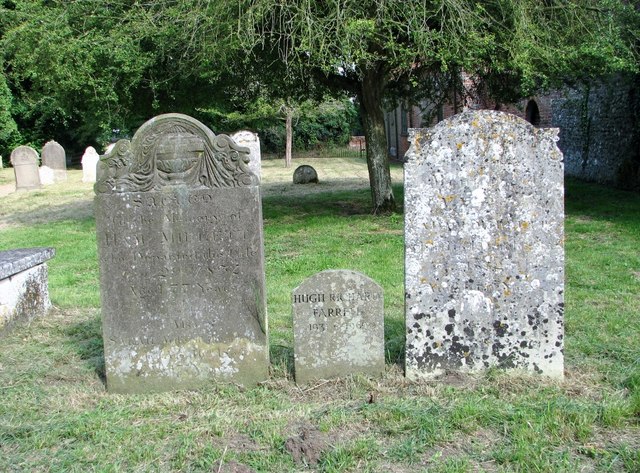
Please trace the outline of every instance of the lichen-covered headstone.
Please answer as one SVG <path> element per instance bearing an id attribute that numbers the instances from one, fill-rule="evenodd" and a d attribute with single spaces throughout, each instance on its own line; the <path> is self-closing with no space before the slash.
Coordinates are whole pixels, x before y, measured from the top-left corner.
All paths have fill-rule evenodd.
<path id="1" fill-rule="evenodd" d="M 83 173 L 82 183 L 83 182 L 91 183 L 96 181 L 96 171 L 97 165 L 99 158 L 98 154 L 94 147 L 90 146 L 86 148 L 81 161 Z"/>
<path id="2" fill-rule="evenodd" d="M 260 182 L 261 174 L 261 155 L 260 140 L 258 134 L 247 130 L 242 130 L 231 135 L 232 139 L 239 145 L 249 148 L 250 152 L 250 157 L 249 168 L 258 179 Z"/>
<path id="3" fill-rule="evenodd" d="M 42 166 L 47 167 L 53 170 L 54 182 L 62 182 L 67 180 L 66 155 L 64 148 L 60 144 L 53 140 L 51 140 L 43 146 L 41 155 L 42 159 Z"/>
<path id="4" fill-rule="evenodd" d="M 556 145 L 558 131 L 554 129 L 537 129 L 515 116 L 497 112 L 484 111 L 464 113 L 442 122 L 433 128 L 413 131 L 405 168 L 405 197 L 406 375 L 413 379 L 433 377 L 448 371 L 477 372 L 493 367 L 531 371 L 554 377 L 563 377 L 563 300 L 564 278 L 563 223 L 563 172 L 562 155 Z"/>
<path id="5" fill-rule="evenodd" d="M 99 161 L 96 185 L 96 221 L 100 268 L 103 332 L 108 390 L 116 392 L 147 392 L 199 387 L 214 380 L 253 385 L 268 378 L 268 354 L 261 202 L 256 178 L 248 169 L 248 149 L 237 145 L 226 135 L 215 135 L 199 121 L 185 115 L 167 114 L 150 119 L 136 133 L 131 141 L 122 140 Z"/>
<path id="6" fill-rule="evenodd" d="M 301 165 L 296 168 L 293 175 L 293 184 L 302 184 L 317 183 L 319 182 L 318 175 L 316 171 L 312 166 L 308 165 Z"/>
<path id="7" fill-rule="evenodd" d="M 34 149 L 28 146 L 19 146 L 12 151 L 10 158 L 11 163 L 14 169 L 16 190 L 30 190 L 40 188 L 41 184 L 38 168 L 38 154 Z"/>
<path id="8" fill-rule="evenodd" d="M 384 355 L 383 290 L 375 281 L 360 273 L 348 270 L 328 270 L 315 274 L 307 279 L 292 292 L 293 323 L 294 333 L 294 358 L 296 383 L 302 384 L 312 380 L 344 376 L 358 373 L 377 375 L 384 373 Z"/>

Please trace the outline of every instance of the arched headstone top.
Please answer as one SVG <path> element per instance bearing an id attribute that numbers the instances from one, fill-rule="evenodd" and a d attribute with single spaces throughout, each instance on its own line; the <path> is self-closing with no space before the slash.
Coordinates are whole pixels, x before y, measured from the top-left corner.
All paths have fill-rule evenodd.
<path id="1" fill-rule="evenodd" d="M 409 140 L 413 145 L 406 155 L 406 159 L 416 159 L 419 155 L 418 150 L 428 143 L 432 147 L 455 135 L 456 143 L 452 149 L 464 154 L 467 144 L 480 142 L 508 145 L 509 149 L 521 146 L 534 147 L 549 159 L 555 161 L 562 161 L 562 154 L 556 146 L 559 130 L 555 128 L 537 128 L 525 120 L 510 113 L 488 110 L 462 112 L 427 129 L 410 129 L 409 134 Z"/>
<path id="2" fill-rule="evenodd" d="M 171 113 L 158 116 L 146 122 L 140 127 L 131 140 L 121 140 L 116 143 L 112 150 L 101 158 L 98 167 L 96 189 L 97 193 L 142 192 L 169 186 L 184 185 L 190 187 L 221 188 L 244 187 L 257 185 L 255 177 L 248 167 L 249 159 L 249 149 L 238 145 L 233 139 L 226 135 L 216 135 L 202 123 L 187 115 Z"/>

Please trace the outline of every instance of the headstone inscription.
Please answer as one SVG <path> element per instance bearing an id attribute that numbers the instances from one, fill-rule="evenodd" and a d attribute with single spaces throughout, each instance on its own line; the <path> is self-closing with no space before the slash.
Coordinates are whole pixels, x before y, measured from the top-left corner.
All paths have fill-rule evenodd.
<path id="1" fill-rule="evenodd" d="M 292 300 L 294 339 L 294 358 L 296 383 L 303 384 L 315 379 L 323 379 L 360 373 L 372 375 L 381 375 L 385 370 L 384 355 L 383 289 L 374 281 L 361 273 L 348 270 L 328 270 L 315 274 L 307 279 L 292 292 Z"/>
<path id="2" fill-rule="evenodd" d="M 478 372 L 494 366 L 536 372 L 553 377 L 563 377 L 563 301 L 564 279 L 563 220 L 563 172 L 562 155 L 556 145 L 558 129 L 537 129 L 513 115 L 490 111 L 464 113 L 442 122 L 432 129 L 412 131 L 412 143 L 405 166 L 405 205 L 406 375 L 412 379 L 433 377 L 447 371 Z"/>
<path id="3" fill-rule="evenodd" d="M 232 139 L 239 145 L 249 148 L 250 152 L 250 157 L 249 168 L 254 175 L 260 180 L 261 176 L 261 155 L 260 140 L 258 134 L 247 130 L 242 130 L 231 135 Z"/>
<path id="4" fill-rule="evenodd" d="M 97 164 L 99 160 L 99 156 L 97 152 L 94 147 L 90 146 L 86 148 L 85 152 L 82 157 L 82 165 L 83 175 L 82 182 L 92 183 L 96 181 L 96 170 Z"/>
<path id="5" fill-rule="evenodd" d="M 66 154 L 64 149 L 60 144 L 53 140 L 51 140 L 43 146 L 41 155 L 42 159 L 42 167 L 47 167 L 53 170 L 54 182 L 59 182 L 66 181 L 67 177 L 66 158 Z"/>
<path id="6" fill-rule="evenodd" d="M 269 366 L 261 204 L 256 177 L 248 170 L 248 150 L 237 145 L 226 135 L 215 135 L 199 121 L 181 114 L 166 114 L 151 119 L 138 130 L 131 141 L 120 140 L 111 152 L 100 158 L 96 185 L 96 221 L 100 268 L 103 329 L 107 386 L 113 392 L 153 392 L 197 387 L 215 380 L 251 385 L 266 379 Z"/>
<path id="7" fill-rule="evenodd" d="M 38 169 L 38 154 L 33 148 L 26 146 L 19 146 L 12 151 L 10 158 L 11 163 L 14 169 L 16 190 L 30 190 L 40 188 L 41 184 Z"/>

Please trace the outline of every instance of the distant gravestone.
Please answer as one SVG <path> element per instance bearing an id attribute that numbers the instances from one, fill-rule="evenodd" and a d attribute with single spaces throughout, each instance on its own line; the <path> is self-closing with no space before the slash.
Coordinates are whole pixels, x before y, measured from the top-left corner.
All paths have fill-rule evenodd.
<path id="1" fill-rule="evenodd" d="M 66 158 L 66 154 L 64 149 L 60 144 L 52 140 L 47 142 L 42 149 L 42 166 L 47 167 L 53 170 L 54 182 L 61 182 L 66 181 L 67 177 Z"/>
<path id="2" fill-rule="evenodd" d="M 261 152 L 259 136 L 255 133 L 247 130 L 243 130 L 235 133 L 230 137 L 239 145 L 249 148 L 250 152 L 250 157 L 249 168 L 255 176 L 257 176 L 260 181 L 261 175 Z"/>
<path id="3" fill-rule="evenodd" d="M 19 146 L 12 151 L 10 160 L 14 170 L 16 190 L 30 190 L 40 188 L 41 186 L 38 168 L 38 154 L 33 148 L 26 146 Z"/>
<path id="4" fill-rule="evenodd" d="M 464 113 L 442 122 L 432 129 L 413 130 L 405 167 L 405 202 L 406 375 L 412 379 L 433 377 L 447 371 L 478 372 L 491 367 L 524 370 L 559 378 L 563 376 L 563 310 L 564 272 L 563 232 L 563 172 L 562 155 L 556 145 L 558 131 L 554 129 L 537 129 L 515 116 L 497 112 L 484 111 Z"/>
<path id="5" fill-rule="evenodd" d="M 40 179 L 40 183 L 45 186 L 55 184 L 56 180 L 55 173 L 53 169 L 47 166 L 40 166 L 38 170 Z"/>
<path id="6" fill-rule="evenodd" d="M 328 270 L 316 274 L 307 279 L 292 292 L 294 340 L 295 378 L 299 385 L 313 380 L 343 376 L 359 373 L 378 375 L 385 372 L 384 355 L 383 290 L 377 283 L 360 273 L 347 270 Z"/>
<path id="7" fill-rule="evenodd" d="M 97 164 L 99 160 L 99 156 L 96 150 L 91 146 L 86 148 L 85 152 L 82 157 L 82 165 L 83 175 L 82 182 L 86 182 L 91 183 L 96 181 L 96 172 Z"/>
<path id="8" fill-rule="evenodd" d="M 261 206 L 257 180 L 248 168 L 248 149 L 238 146 L 227 136 L 214 134 L 200 122 L 186 115 L 168 114 L 149 120 L 136 133 L 131 142 L 122 139 L 99 163 L 96 186 L 96 223 L 99 254 L 105 362 L 108 390 L 116 392 L 149 392 L 198 387 L 216 380 L 252 385 L 267 378 L 269 365 Z"/>
<path id="9" fill-rule="evenodd" d="M 312 166 L 308 165 L 302 165 L 298 166 L 294 172 L 293 179 L 293 184 L 300 184 L 317 183 L 319 182 L 317 172 Z"/>

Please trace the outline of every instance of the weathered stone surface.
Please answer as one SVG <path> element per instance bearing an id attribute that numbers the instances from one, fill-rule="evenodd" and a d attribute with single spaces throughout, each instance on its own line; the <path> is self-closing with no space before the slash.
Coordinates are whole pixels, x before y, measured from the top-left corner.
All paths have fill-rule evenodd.
<path id="1" fill-rule="evenodd" d="M 301 165 L 294 170 L 293 181 L 294 184 L 300 184 L 317 183 L 319 182 L 317 172 L 312 166 L 308 165 Z"/>
<path id="2" fill-rule="evenodd" d="M 45 166 L 53 170 L 54 178 L 54 182 L 61 182 L 66 181 L 67 177 L 66 166 L 66 154 L 64 149 L 60 144 L 53 140 L 51 140 L 44 145 L 41 155 L 42 159 L 42 166 Z"/>
<path id="3" fill-rule="evenodd" d="M 0 252 L 0 335 L 15 324 L 29 321 L 45 314 L 51 306 L 48 289 L 48 274 L 46 262 L 56 254 L 54 248 L 30 248 L 28 249 L 18 249 Z"/>
<path id="4" fill-rule="evenodd" d="M 38 169 L 38 154 L 33 148 L 26 146 L 19 146 L 12 151 L 10 159 L 14 170 L 16 190 L 30 190 L 40 188 L 41 186 Z"/>
<path id="5" fill-rule="evenodd" d="M 83 153 L 81 164 L 82 163 L 83 176 L 82 181 L 90 183 L 96 182 L 96 172 L 97 164 L 99 160 L 99 156 L 96 150 L 91 146 L 86 148 L 84 155 Z"/>
<path id="6" fill-rule="evenodd" d="M 322 379 L 349 375 L 359 373 L 378 375 L 384 373 L 384 351 L 383 290 L 376 282 L 360 273 L 347 270 L 328 270 L 316 274 L 307 279 L 292 292 L 294 340 L 295 379 L 299 385 L 314 379 Z"/>
<path id="7" fill-rule="evenodd" d="M 249 148 L 250 154 L 249 168 L 254 175 L 260 180 L 261 176 L 261 155 L 260 140 L 258 134 L 247 130 L 242 130 L 235 133 L 230 137 L 239 145 Z"/>
<path id="8" fill-rule="evenodd" d="M 485 111 L 463 113 L 430 129 L 413 130 L 405 170 L 406 367 L 406 375 L 411 379 L 433 377 L 448 370 L 475 372 L 494 366 L 532 371 L 555 377 L 563 377 L 563 299 L 564 277 L 563 224 L 563 175 L 562 156 L 556 145 L 557 129 L 537 129 L 515 116 L 496 112 Z"/>
<path id="9" fill-rule="evenodd" d="M 96 188 L 96 219 L 100 267 L 103 329 L 108 390 L 116 392 L 161 391 L 197 387 L 217 380 L 252 385 L 267 378 L 269 361 L 268 354 L 261 205 L 256 179 L 247 167 L 248 149 L 238 146 L 227 136 L 214 134 L 197 120 L 178 114 L 157 116 L 143 125 L 130 142 L 123 140 L 99 161 Z"/>

